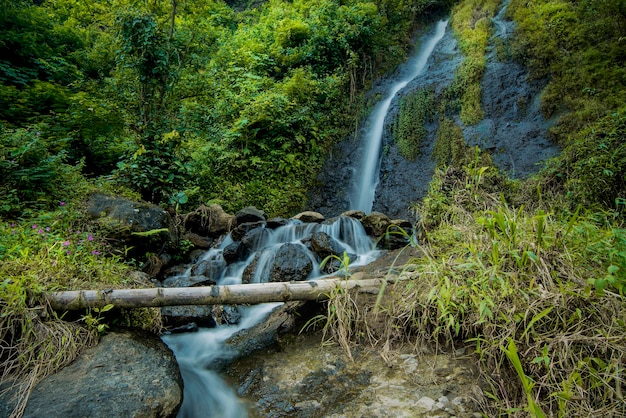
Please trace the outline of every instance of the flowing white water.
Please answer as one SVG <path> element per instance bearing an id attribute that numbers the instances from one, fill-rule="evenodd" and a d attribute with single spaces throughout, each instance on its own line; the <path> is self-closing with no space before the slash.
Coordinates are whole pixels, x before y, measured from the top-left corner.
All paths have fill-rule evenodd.
<path id="1" fill-rule="evenodd" d="M 388 110 L 395 95 L 406 86 L 409 82 L 422 73 L 434 48 L 444 35 L 448 20 L 437 23 L 433 34 L 424 39 L 416 55 L 405 64 L 409 70 L 403 77 L 394 83 L 385 98 L 377 103 L 367 121 L 368 131 L 364 140 L 364 148 L 361 166 L 355 170 L 355 177 L 353 181 L 353 191 L 350 201 L 351 209 L 361 210 L 367 213 L 371 212 L 379 179 L 380 155 L 385 120 Z"/>
<path id="2" fill-rule="evenodd" d="M 184 399 L 177 417 L 186 418 L 214 417 L 219 418 L 240 418 L 247 417 L 246 409 L 237 396 L 235 392 L 211 367 L 220 362 L 228 361 L 236 356 L 224 342 L 238 331 L 252 327 L 262 321 L 278 304 L 274 303 L 240 308 L 241 320 L 237 325 L 224 325 L 191 333 L 166 335 L 161 338 L 175 353 L 184 381 Z M 246 242 L 254 252 L 244 261 L 226 265 L 222 255 L 223 249 L 233 242 L 229 235 L 218 248 L 209 249 L 200 261 L 210 261 L 212 278 L 220 285 L 241 283 L 244 270 L 255 258 L 259 254 L 254 281 L 267 280 L 269 268 L 276 252 L 283 245 L 288 243 L 304 246 L 302 242 L 316 232 L 324 232 L 339 242 L 348 253 L 356 254 L 357 258 L 350 266 L 370 263 L 376 256 L 372 243 L 359 221 L 348 217 L 340 217 L 330 224 L 303 224 L 298 221 L 275 229 L 265 229 L 256 231 Z M 316 265 L 309 278 L 319 277 L 320 272 Z M 190 274 L 191 269 L 185 274 Z"/>

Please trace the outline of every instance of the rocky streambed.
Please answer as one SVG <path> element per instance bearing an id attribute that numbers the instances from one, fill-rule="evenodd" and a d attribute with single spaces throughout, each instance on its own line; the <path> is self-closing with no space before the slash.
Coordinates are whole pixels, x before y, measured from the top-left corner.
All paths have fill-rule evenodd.
<path id="1" fill-rule="evenodd" d="M 472 399 L 481 392 L 473 357 L 462 349 L 447 355 L 418 352 L 412 346 L 396 349 L 384 359 L 379 351 L 366 347 L 356 347 L 352 350 L 353 362 L 338 345 L 323 344 L 321 332 L 285 336 L 270 350 L 261 350 L 231 364 L 225 372 L 228 379 L 248 405 L 250 417 L 406 417 L 432 416 L 445 417 L 480 417 L 479 409 Z"/>

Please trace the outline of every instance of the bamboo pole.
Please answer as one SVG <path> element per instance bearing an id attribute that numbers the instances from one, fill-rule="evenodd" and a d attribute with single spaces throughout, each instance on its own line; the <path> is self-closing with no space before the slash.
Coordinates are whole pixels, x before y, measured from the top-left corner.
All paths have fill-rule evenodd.
<path id="1" fill-rule="evenodd" d="M 328 299 L 332 292 L 341 289 L 347 290 L 354 289 L 365 292 L 376 292 L 384 282 L 393 283 L 398 278 L 350 280 L 336 278 L 323 279 L 297 282 L 283 282 L 214 286 L 171 288 L 157 288 L 60 291 L 45 293 L 45 297 L 53 309 L 58 311 L 91 308 L 101 308 L 109 304 L 119 308 L 155 307 L 189 305 L 254 304 L 273 302 L 284 302 L 294 300 L 310 300 L 319 301 Z"/>

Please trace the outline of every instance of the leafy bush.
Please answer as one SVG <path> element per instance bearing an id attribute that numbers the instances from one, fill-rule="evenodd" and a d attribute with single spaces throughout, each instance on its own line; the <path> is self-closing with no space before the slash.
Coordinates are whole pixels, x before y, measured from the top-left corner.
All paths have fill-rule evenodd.
<path id="1" fill-rule="evenodd" d="M 43 209 L 53 207 L 60 201 L 66 199 L 69 191 L 73 194 L 85 183 L 80 174 L 80 165 L 72 166 L 65 163 L 67 152 L 64 148 L 64 140 L 46 140 L 46 131 L 50 128 L 42 124 L 27 128 L 8 129 L 0 133 L 0 202 L 0 215 L 18 214 L 28 208 L 35 209 Z"/>

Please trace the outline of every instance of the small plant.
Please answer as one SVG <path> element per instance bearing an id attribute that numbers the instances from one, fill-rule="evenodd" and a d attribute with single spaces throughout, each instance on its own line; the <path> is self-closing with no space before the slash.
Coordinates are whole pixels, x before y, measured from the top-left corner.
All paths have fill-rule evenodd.
<path id="1" fill-rule="evenodd" d="M 338 342 L 345 351 L 349 358 L 353 360 L 351 349 L 350 347 L 354 332 L 353 328 L 359 316 L 358 306 L 346 288 L 338 285 L 330 294 L 326 295 L 328 299 L 326 315 L 318 315 L 310 319 L 303 327 L 300 332 L 307 330 L 324 322 L 322 342 L 328 344 L 331 338 Z M 345 251 L 342 258 L 335 255 L 331 255 L 325 258 L 320 265 L 320 269 L 333 260 L 340 261 L 342 273 L 345 281 L 349 280 L 351 275 L 349 268 L 350 258 Z"/>
<path id="2" fill-rule="evenodd" d="M 82 318 L 85 323 L 89 329 L 95 329 L 99 334 L 103 334 L 108 328 L 107 324 L 102 322 L 104 318 L 103 318 L 102 314 L 109 311 L 114 308 L 114 304 L 108 304 L 101 308 L 93 308 L 86 313 Z M 95 316 L 91 313 L 93 312 L 96 314 Z"/>

